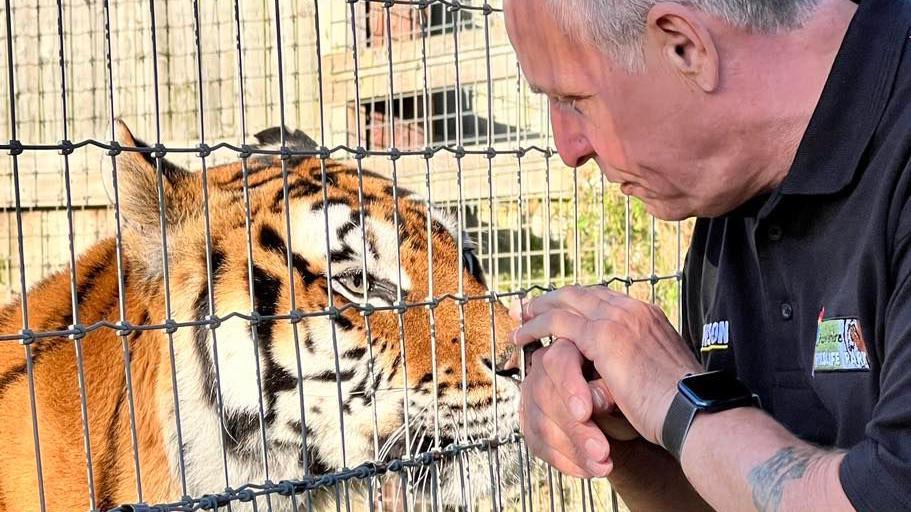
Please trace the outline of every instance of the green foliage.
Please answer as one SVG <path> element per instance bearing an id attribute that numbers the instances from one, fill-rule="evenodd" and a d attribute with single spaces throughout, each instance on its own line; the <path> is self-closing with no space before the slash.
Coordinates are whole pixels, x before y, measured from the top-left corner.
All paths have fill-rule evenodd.
<path id="1" fill-rule="evenodd" d="M 531 217 L 546 218 L 545 198 L 530 200 L 522 209 L 522 232 L 516 229 L 519 210 L 517 203 L 501 203 L 497 217 L 505 220 L 497 226 L 514 226 L 514 229 L 496 229 L 495 287 L 502 291 L 539 286 L 587 285 L 610 282 L 613 289 L 626 292 L 642 300 L 655 302 L 663 308 L 672 322 L 676 323 L 679 313 L 680 290 L 677 275 L 681 268 L 691 229 L 691 222 L 682 223 L 658 221 L 648 214 L 642 202 L 623 195 L 617 187 L 605 181 L 596 167 L 592 165 L 576 170 L 575 191 L 550 198 L 550 229 L 535 236 L 528 226 L 534 223 Z M 486 227 L 481 227 L 480 234 L 482 254 L 490 254 Z M 486 257 L 482 262 L 489 267 Z"/>

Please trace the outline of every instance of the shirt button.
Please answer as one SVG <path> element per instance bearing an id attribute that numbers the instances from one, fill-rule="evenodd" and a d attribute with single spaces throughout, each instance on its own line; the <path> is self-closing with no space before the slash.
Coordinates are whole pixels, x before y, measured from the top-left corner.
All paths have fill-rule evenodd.
<path id="1" fill-rule="evenodd" d="M 773 241 L 779 241 L 782 237 L 783 232 L 781 227 L 778 225 L 770 225 L 767 231 L 768 240 Z"/>
<path id="2" fill-rule="evenodd" d="M 790 320 L 793 316 L 793 307 L 788 303 L 786 302 L 781 304 L 780 311 L 781 315 L 784 320 Z"/>

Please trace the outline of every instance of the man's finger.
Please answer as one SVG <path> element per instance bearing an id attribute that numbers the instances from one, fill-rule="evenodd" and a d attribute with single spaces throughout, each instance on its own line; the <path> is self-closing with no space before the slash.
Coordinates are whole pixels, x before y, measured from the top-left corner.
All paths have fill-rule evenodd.
<path id="1" fill-rule="evenodd" d="M 591 287 L 591 293 L 597 297 L 602 303 L 602 313 L 609 312 L 616 314 L 623 315 L 628 314 L 628 309 L 643 304 L 641 301 L 627 294 L 616 291 L 603 286 Z M 603 315 L 598 318 L 611 319 L 612 315 Z"/>
<path id="2" fill-rule="evenodd" d="M 607 439 L 594 422 L 589 422 L 585 424 L 576 424 L 580 427 L 567 432 L 545 415 L 541 414 L 537 406 L 531 405 L 526 408 L 521 424 L 521 430 L 534 454 L 546 459 L 545 454 L 558 453 L 580 467 L 596 467 L 601 469 L 609 457 L 610 449 Z"/>
<path id="3" fill-rule="evenodd" d="M 517 298 L 510 304 L 509 311 L 509 316 L 517 322 L 523 321 L 522 314 L 524 308 L 528 303 L 528 299 Z"/>
<path id="4" fill-rule="evenodd" d="M 628 294 L 612 289 L 606 286 L 596 286 L 589 288 L 590 292 L 596 296 L 603 301 L 608 301 L 619 298 L 626 298 L 630 297 Z"/>
<path id="5" fill-rule="evenodd" d="M 613 459 L 608 459 L 605 463 L 592 468 L 582 468 L 576 464 L 570 459 L 558 452 L 550 452 L 540 455 L 535 454 L 534 450 L 529 446 L 529 451 L 562 473 L 571 476 L 584 479 L 598 478 L 606 476 L 613 470 Z"/>
<path id="6" fill-rule="evenodd" d="M 602 378 L 588 383 L 591 390 L 593 407 L 592 420 L 610 440 L 629 441 L 641 437 L 618 408 L 606 384 Z"/>
<path id="7" fill-rule="evenodd" d="M 599 297 L 588 289 L 577 286 L 569 286 L 546 294 L 528 301 L 522 309 L 522 320 L 529 320 L 548 311 L 555 309 L 569 310 L 581 316 L 596 318 L 601 307 L 601 301 Z"/>
<path id="8" fill-rule="evenodd" d="M 594 422 L 576 423 L 566 431 L 543 412 L 536 402 L 523 392 L 523 410 L 520 420 L 521 429 L 531 452 L 551 463 L 561 459 L 570 463 L 577 468 L 586 468 L 589 473 L 601 475 L 608 471 L 610 448 L 605 436 Z"/>
<path id="9" fill-rule="evenodd" d="M 531 440 L 526 439 L 526 443 L 529 451 L 532 455 L 544 461 L 557 470 L 564 474 L 579 478 L 592 478 L 596 476 L 591 474 L 591 469 L 586 469 L 581 467 L 558 451 L 552 451 L 548 448 L 535 446 Z M 605 474 L 612 469 L 613 462 L 610 459 L 605 465 Z"/>
<path id="10" fill-rule="evenodd" d="M 555 383 L 546 369 L 544 360 L 549 348 L 545 348 L 536 352 L 532 357 L 533 361 L 532 366 L 533 370 L 527 374 L 521 388 L 522 398 L 522 405 L 528 404 L 532 407 L 537 407 L 537 414 L 545 416 L 562 429 L 568 429 L 573 424 L 590 419 L 591 414 L 590 404 L 585 410 L 585 403 L 582 403 L 584 416 L 581 420 L 576 420 L 575 415 L 569 408 L 569 396 L 561 383 Z M 583 382 L 582 389 L 587 389 L 587 385 Z"/>
<path id="11" fill-rule="evenodd" d="M 638 301 L 629 295 L 611 289 L 606 286 L 593 286 L 589 287 L 569 286 L 525 301 L 520 309 L 522 319 L 527 320 L 552 309 L 568 309 L 576 313 L 593 319 L 602 318 L 605 311 L 611 309 L 604 306 L 624 307 Z"/>
<path id="12" fill-rule="evenodd" d="M 536 367 L 523 384 L 521 401 L 523 408 L 523 423 L 533 429 L 528 433 L 535 438 L 543 438 L 546 444 L 552 431 L 561 431 L 574 442 L 557 448 L 566 456 L 581 461 L 591 460 L 602 463 L 609 453 L 608 441 L 591 419 L 592 407 L 589 386 L 580 373 L 581 355 L 570 342 L 558 342 L 534 355 Z"/>
<path id="13" fill-rule="evenodd" d="M 606 384 L 603 379 L 598 379 L 587 383 L 590 389 L 590 393 L 592 400 L 592 415 L 602 415 L 611 413 L 616 410 L 616 404 Z"/>
<path id="14" fill-rule="evenodd" d="M 552 310 L 528 320 L 522 327 L 513 332 L 512 342 L 518 347 L 552 336 L 556 338 L 567 338 L 572 341 L 579 341 L 585 332 L 585 327 L 588 322 L 586 318 L 564 310 Z"/>
<path id="15" fill-rule="evenodd" d="M 559 396 L 555 397 L 564 404 L 575 422 L 582 422 L 588 420 L 592 414 L 592 396 L 589 386 L 582 373 L 583 356 L 574 344 L 564 339 L 559 339 L 543 350 L 539 350 L 533 358 L 532 367 L 537 363 L 546 373 L 553 386 L 548 391 L 556 391 Z"/>

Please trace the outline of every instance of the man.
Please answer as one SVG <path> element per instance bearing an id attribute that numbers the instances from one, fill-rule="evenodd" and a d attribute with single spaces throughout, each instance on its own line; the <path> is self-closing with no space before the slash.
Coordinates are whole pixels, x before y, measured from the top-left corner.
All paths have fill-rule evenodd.
<path id="1" fill-rule="evenodd" d="M 911 510 L 911 172 L 907 171 L 911 147 L 911 4 L 896 0 L 734 0 L 504 0 L 506 27 L 529 85 L 548 97 L 557 150 L 570 167 L 594 158 L 608 179 L 645 202 L 649 211 L 663 219 L 698 218 L 685 270 L 685 323 L 680 336 L 656 308 L 601 288 L 568 288 L 526 303 L 514 341 L 520 346 L 551 335 L 556 342 L 534 353 L 523 391 L 521 424 L 531 451 L 570 475 L 608 478 L 633 510 Z M 593 361 L 602 378 L 587 384 L 579 369 L 586 358 Z"/>

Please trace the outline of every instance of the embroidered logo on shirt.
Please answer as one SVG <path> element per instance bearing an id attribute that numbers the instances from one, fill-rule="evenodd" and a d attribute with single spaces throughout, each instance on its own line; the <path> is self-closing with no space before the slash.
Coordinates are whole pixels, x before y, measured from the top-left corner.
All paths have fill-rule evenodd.
<path id="1" fill-rule="evenodd" d="M 716 350 L 723 350 L 728 348 L 729 344 L 729 321 L 719 321 L 717 322 L 708 323 L 703 326 L 703 330 L 701 344 L 701 352 L 708 352 Z"/>
<path id="2" fill-rule="evenodd" d="M 838 318 L 824 319 L 825 307 L 820 312 L 817 331 L 813 372 L 869 370 L 869 363 L 867 357 L 866 345 L 858 319 L 854 318 Z"/>

